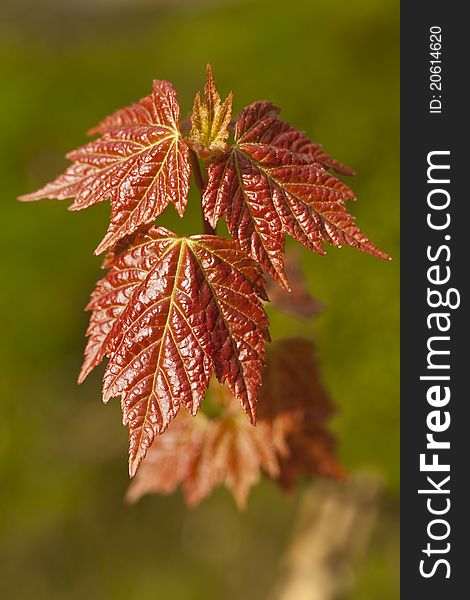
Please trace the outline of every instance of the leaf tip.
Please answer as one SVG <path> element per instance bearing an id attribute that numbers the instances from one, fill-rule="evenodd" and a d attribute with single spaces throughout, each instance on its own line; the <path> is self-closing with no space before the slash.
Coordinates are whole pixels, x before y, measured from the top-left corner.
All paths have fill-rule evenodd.
<path id="1" fill-rule="evenodd" d="M 135 505 L 139 499 L 139 495 L 134 491 L 132 484 L 127 490 L 124 496 L 124 500 L 125 504 L 131 505 Z"/>
<path id="2" fill-rule="evenodd" d="M 247 495 L 246 493 L 240 494 L 236 494 L 233 490 L 232 494 L 233 493 L 235 501 L 237 508 L 240 512 L 245 512 L 247 509 Z"/>
<path id="3" fill-rule="evenodd" d="M 131 446 L 129 449 L 129 476 L 131 480 L 136 474 L 138 469 L 145 457 L 147 453 L 147 446 L 141 446 L 136 449 Z"/>
<path id="4" fill-rule="evenodd" d="M 31 201 L 31 200 L 30 196 L 33 194 L 23 194 L 18 196 L 17 195 L 17 200 L 21 202 L 27 202 Z"/>
<path id="5" fill-rule="evenodd" d="M 88 370 L 90 369 L 85 368 L 85 365 L 83 365 L 77 378 L 77 382 L 79 385 L 82 384 L 87 377 L 90 371 Z"/>
<path id="6" fill-rule="evenodd" d="M 292 290 L 286 275 L 284 271 L 276 273 L 277 277 L 277 281 L 279 284 L 286 292 L 290 293 Z"/>
<path id="7" fill-rule="evenodd" d="M 374 251 L 371 256 L 374 256 L 385 261 L 391 261 L 392 257 L 386 252 L 381 250 L 381 249 L 374 245 L 373 249 Z"/>
<path id="8" fill-rule="evenodd" d="M 134 458 L 129 458 L 129 478 L 132 479 L 135 475 L 136 473 L 141 460 L 138 456 Z"/>
<path id="9" fill-rule="evenodd" d="M 112 244 L 113 239 L 113 235 L 109 234 L 107 234 L 99 244 L 96 248 L 93 253 L 96 257 L 97 256 L 101 254 L 105 251 L 109 249 Z"/>
<path id="10" fill-rule="evenodd" d="M 102 397 L 102 402 L 106 404 L 110 401 L 109 400 L 112 396 L 108 388 L 106 387 L 103 388 Z"/>
<path id="11" fill-rule="evenodd" d="M 210 61 L 209 60 L 206 66 L 206 76 L 208 81 L 213 81 L 213 75 L 212 66 L 212 62 Z"/>
<path id="12" fill-rule="evenodd" d="M 250 405 L 248 415 L 250 422 L 252 426 L 256 426 L 257 420 L 256 406 L 254 405 Z"/>
<path id="13" fill-rule="evenodd" d="M 31 202 L 46 199 L 48 196 L 43 193 L 43 188 L 40 188 L 40 189 L 30 193 L 24 194 L 17 196 L 17 200 L 21 202 Z"/>

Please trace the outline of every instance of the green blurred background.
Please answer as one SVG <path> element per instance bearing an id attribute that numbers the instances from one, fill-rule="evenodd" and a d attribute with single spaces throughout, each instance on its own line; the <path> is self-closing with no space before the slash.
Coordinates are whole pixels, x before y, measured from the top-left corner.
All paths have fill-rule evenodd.
<path id="1" fill-rule="evenodd" d="M 318 319 L 307 323 L 271 311 L 273 336 L 301 333 L 316 340 L 326 383 L 339 409 L 333 423 L 340 440 L 339 455 L 351 473 L 362 468 L 376 473 L 384 483 L 379 518 L 364 560 L 357 567 L 348 600 L 396 599 L 398 595 L 399 398 L 398 394 L 399 48 L 398 0 L 318 1 L 191 1 L 74 0 L 52 1 L 2 0 L 0 22 L 0 112 L 2 320 L 0 434 L 1 499 L 0 504 L 0 597 L 7 599 L 238 599 L 251 600 L 268 598 L 291 531 L 302 492 L 287 498 L 266 480 L 252 492 L 247 512 L 239 514 L 228 492 L 219 490 L 196 510 L 187 510 L 180 493 L 167 497 L 145 497 L 137 506 L 127 506 L 122 499 L 127 486 L 127 433 L 121 425 L 118 401 L 105 406 L 100 403 L 100 370 L 79 388 L 75 382 L 81 361 L 87 317 L 82 308 L 100 272 L 100 259 L 91 254 L 105 232 L 109 208 L 106 204 L 78 213 L 68 213 L 65 202 L 17 203 L 15 197 L 38 187 L 65 167 L 64 152 L 86 141 L 84 132 L 110 112 L 149 93 L 152 78 L 169 79 L 175 84 L 184 116 L 191 108 L 194 92 L 203 86 L 205 63 L 211 59 L 220 93 L 235 92 L 235 111 L 257 99 L 268 99 L 282 107 L 282 116 L 325 145 L 325 149 L 359 173 L 351 183 L 360 200 L 351 208 L 364 232 L 395 258 L 388 264 L 351 249 L 329 249 L 326 257 L 302 254 L 311 290 L 327 307 Z M 181 222 L 172 211 L 162 222 L 180 232 L 196 232 L 201 225 L 195 197 L 185 220 Z"/>

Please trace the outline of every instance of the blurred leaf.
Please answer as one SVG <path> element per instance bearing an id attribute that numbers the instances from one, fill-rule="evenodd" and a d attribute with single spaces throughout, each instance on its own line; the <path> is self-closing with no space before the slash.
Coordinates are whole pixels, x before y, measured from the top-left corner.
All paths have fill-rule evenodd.
<path id="1" fill-rule="evenodd" d="M 310 318 L 320 313 L 323 307 L 322 303 L 311 294 L 308 288 L 308 284 L 300 261 L 301 253 L 296 247 L 287 252 L 284 258 L 285 271 L 291 289 L 288 291 L 279 286 L 270 278 L 266 285 L 266 292 L 270 301 L 270 305 L 299 317 Z"/>

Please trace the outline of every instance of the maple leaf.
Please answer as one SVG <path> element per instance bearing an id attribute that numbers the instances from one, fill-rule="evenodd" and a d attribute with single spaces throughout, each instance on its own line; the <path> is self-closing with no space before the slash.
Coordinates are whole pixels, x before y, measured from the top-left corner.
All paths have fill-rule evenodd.
<path id="1" fill-rule="evenodd" d="M 221 99 L 214 82 L 211 64 L 209 63 L 206 71 L 207 77 L 202 102 L 199 91 L 196 94 L 191 119 L 192 127 L 189 138 L 189 144 L 194 151 L 203 159 L 219 154 L 223 153 L 227 148 L 226 140 L 229 135 L 229 127 L 231 120 L 233 95 L 232 91 L 222 104 Z"/>
<path id="2" fill-rule="evenodd" d="M 156 434 L 163 432 L 182 404 L 192 414 L 196 413 L 203 399 L 213 370 L 219 380 L 227 384 L 253 422 L 255 421 L 257 389 L 261 381 L 261 369 L 264 363 L 265 341 L 269 336 L 267 318 L 259 298 L 263 296 L 263 282 L 258 265 L 231 241 L 212 235 L 180 237 L 162 228 L 153 228 L 140 236 L 111 263 L 111 270 L 98 284 L 89 306 L 93 311 L 88 332 L 89 338 L 81 380 L 106 354 L 110 358 L 104 377 L 103 400 L 120 395 L 124 422 L 130 428 L 130 471 L 133 475 Z"/>
<path id="3" fill-rule="evenodd" d="M 35 192 L 19 198 L 24 201 L 33 201 L 45 198 L 67 199 L 75 198 L 69 210 L 80 210 L 108 199 L 111 201 L 111 218 L 107 233 L 94 253 L 100 253 L 116 244 L 123 237 L 134 232 L 142 225 L 150 223 L 172 202 L 181 217 L 184 212 L 188 195 L 190 174 L 189 149 L 179 132 L 179 107 L 173 86 L 169 82 L 156 80 L 153 84 L 153 93 L 132 106 L 118 111 L 89 132 L 102 134 L 101 138 L 95 140 L 67 154 L 67 158 L 74 162 L 62 175 Z"/>
<path id="4" fill-rule="evenodd" d="M 270 346 L 267 356 L 267 366 L 263 375 L 263 385 L 260 390 L 258 423 L 253 428 L 240 413 L 239 406 L 228 389 L 212 381 L 209 389 L 211 402 L 219 407 L 219 413 L 214 419 L 200 413 L 194 418 L 182 412 L 163 435 L 156 438 L 127 492 L 127 500 L 134 502 L 147 493 L 170 494 L 181 484 L 188 504 L 193 507 L 210 494 L 215 486 L 224 485 L 231 491 L 240 509 L 245 507 L 250 489 L 258 482 L 262 471 L 285 490 L 290 490 L 301 475 L 313 476 L 318 475 L 344 479 L 344 472 L 334 456 L 335 439 L 325 426 L 333 408 L 320 380 L 312 342 L 297 338 L 279 340 Z"/>
<path id="5" fill-rule="evenodd" d="M 240 510 L 245 508 L 250 489 L 260 480 L 261 470 L 275 477 L 280 473 L 276 450 L 272 439 L 270 426 L 266 423 L 259 423 L 253 428 L 240 412 L 238 404 L 229 390 L 212 381 L 210 388 L 211 393 L 223 407 L 223 413 L 215 419 L 210 419 L 205 415 L 200 413 L 195 417 L 191 417 L 186 413 L 180 413 L 163 436 L 158 437 L 154 442 L 128 490 L 126 496 L 129 501 L 134 502 L 147 493 L 170 494 L 181 484 L 189 507 L 197 505 L 217 486 L 224 485 L 230 490 Z"/>
<path id="6" fill-rule="evenodd" d="M 355 199 L 353 191 L 325 169 L 332 167 L 344 172 L 346 168 L 332 159 L 304 135 L 278 119 L 279 110 L 267 102 L 256 102 L 243 110 L 235 126 L 234 146 L 208 165 L 208 181 L 203 198 L 204 214 L 213 228 L 224 213 L 231 236 L 281 285 L 289 290 L 283 264 L 285 234 L 290 235 L 313 251 L 324 255 L 323 241 L 339 247 L 344 243 L 381 258 L 389 258 L 363 235 L 346 208 L 345 201 Z"/>

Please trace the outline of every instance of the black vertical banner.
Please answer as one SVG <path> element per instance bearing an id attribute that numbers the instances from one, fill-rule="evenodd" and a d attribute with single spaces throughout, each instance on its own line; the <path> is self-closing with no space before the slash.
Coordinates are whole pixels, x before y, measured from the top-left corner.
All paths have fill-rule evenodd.
<path id="1" fill-rule="evenodd" d="M 401 230 L 402 240 L 401 273 L 401 413 L 402 424 L 401 451 L 402 487 L 401 596 L 404 600 L 469 598 L 470 561 L 468 552 L 470 497 L 470 444 L 469 393 L 465 383 L 470 371 L 468 292 L 470 273 L 470 156 L 468 106 L 470 39 L 463 3 L 429 0 L 401 3 Z"/>

